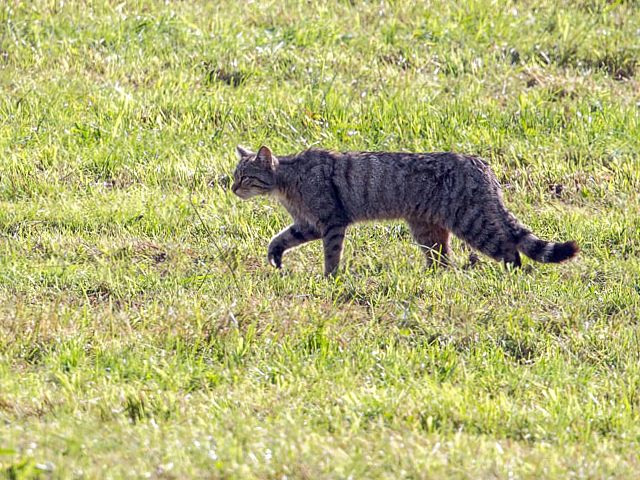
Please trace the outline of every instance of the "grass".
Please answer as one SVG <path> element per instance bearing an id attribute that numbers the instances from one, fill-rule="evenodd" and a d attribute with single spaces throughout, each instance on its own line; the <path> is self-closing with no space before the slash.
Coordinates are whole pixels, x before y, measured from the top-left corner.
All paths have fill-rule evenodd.
<path id="1" fill-rule="evenodd" d="M 0 4 L 0 475 L 10 478 L 478 478 L 630 478 L 640 469 L 640 113 L 638 100 L 640 7 L 634 2 L 596 0 L 372 2 L 347 1 L 209 2 L 10 1 Z M 400 223 L 362 225 L 349 230 L 342 275 L 332 281 L 322 279 L 320 245 L 308 245 L 287 255 L 282 276 L 265 262 L 268 238 L 289 222 L 283 209 L 267 199 L 243 203 L 228 190 L 237 143 L 288 153 L 316 145 L 334 149 L 453 150 L 484 156 L 504 184 L 506 202 L 519 218 L 545 238 L 578 241 L 583 251 L 576 262 L 509 272 L 487 258 L 472 270 L 425 271 L 421 255 Z M 457 264 L 465 264 L 465 252 L 455 243 Z"/>

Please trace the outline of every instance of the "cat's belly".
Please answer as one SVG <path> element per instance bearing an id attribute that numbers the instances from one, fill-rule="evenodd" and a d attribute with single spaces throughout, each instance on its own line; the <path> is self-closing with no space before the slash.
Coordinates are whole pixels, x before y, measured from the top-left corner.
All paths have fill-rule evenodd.
<path id="1" fill-rule="evenodd" d="M 383 205 L 370 204 L 352 215 L 351 218 L 356 222 L 382 220 L 394 220 L 407 218 L 410 214 L 404 208 L 396 207 L 390 207 Z"/>
<path id="2" fill-rule="evenodd" d="M 366 190 L 353 192 L 349 201 L 343 201 L 345 208 L 348 212 L 350 217 L 355 221 L 386 220 L 390 220 L 406 218 L 410 213 L 408 210 L 409 203 L 406 198 L 406 189 L 401 185 L 397 185 L 393 188 L 387 185 L 381 185 L 371 184 L 366 187 Z"/>

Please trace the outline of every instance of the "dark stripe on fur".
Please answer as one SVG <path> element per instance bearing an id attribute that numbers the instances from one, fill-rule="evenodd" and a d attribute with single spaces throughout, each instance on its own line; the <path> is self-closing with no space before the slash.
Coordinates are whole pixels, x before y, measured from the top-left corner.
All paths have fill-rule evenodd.
<path id="1" fill-rule="evenodd" d="M 531 245 L 527 251 L 523 252 L 532 258 L 537 260 L 540 259 L 546 245 L 546 243 L 538 239 L 531 241 Z"/>
<path id="2" fill-rule="evenodd" d="M 305 234 L 295 228 L 291 228 L 290 231 L 292 237 L 296 240 L 301 241 L 305 239 Z"/>
<path id="3" fill-rule="evenodd" d="M 336 232 L 338 233 L 331 234 L 327 239 L 327 242 L 330 243 L 334 241 L 339 238 L 344 238 L 344 233 L 340 232 Z"/>

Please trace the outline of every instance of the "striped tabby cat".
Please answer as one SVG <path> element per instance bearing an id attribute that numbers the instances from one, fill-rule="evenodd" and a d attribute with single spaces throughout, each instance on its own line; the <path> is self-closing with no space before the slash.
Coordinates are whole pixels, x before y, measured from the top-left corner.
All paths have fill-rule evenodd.
<path id="1" fill-rule="evenodd" d="M 521 266 L 519 251 L 538 262 L 561 262 L 575 256 L 579 250 L 576 242 L 554 243 L 541 240 L 519 222 L 505 207 L 499 183 L 488 165 L 477 157 L 448 153 L 422 153 L 352 152 L 342 153 L 313 149 L 293 155 L 277 157 L 264 145 L 255 153 L 237 146 L 239 161 L 234 174 L 233 192 L 242 199 L 264 194 L 273 194 L 293 216 L 293 224 L 283 230 L 272 239 L 268 248 L 268 262 L 280 269 L 283 255 L 287 250 L 313 240 L 322 239 L 324 250 L 324 274 L 331 275 L 338 269 L 346 228 L 353 222 L 380 219 L 406 219 L 414 238 L 424 251 L 428 262 L 448 263 L 450 231 L 479 251 L 493 258 L 515 266 Z"/>

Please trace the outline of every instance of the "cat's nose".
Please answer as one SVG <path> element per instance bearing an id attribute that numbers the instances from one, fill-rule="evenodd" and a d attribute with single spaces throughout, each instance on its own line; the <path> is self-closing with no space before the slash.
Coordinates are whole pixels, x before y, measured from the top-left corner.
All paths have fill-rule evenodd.
<path id="1" fill-rule="evenodd" d="M 231 188 L 233 193 L 235 193 L 238 188 L 238 184 L 237 184 L 234 182 Z"/>

